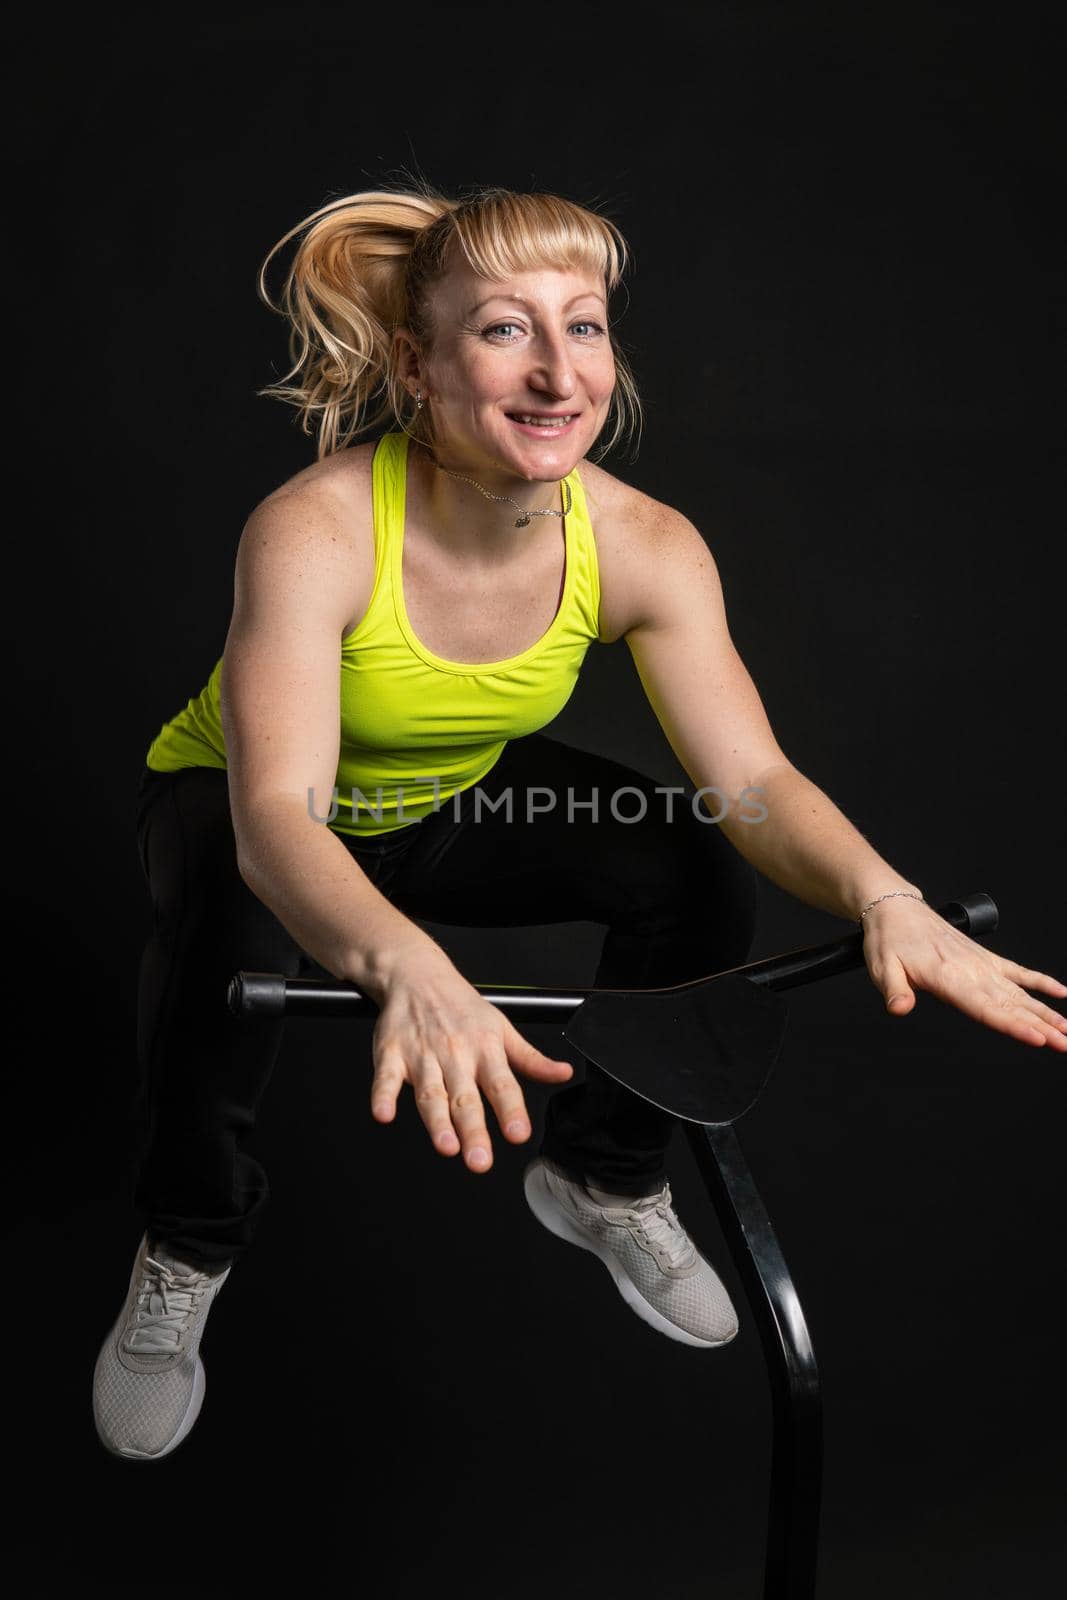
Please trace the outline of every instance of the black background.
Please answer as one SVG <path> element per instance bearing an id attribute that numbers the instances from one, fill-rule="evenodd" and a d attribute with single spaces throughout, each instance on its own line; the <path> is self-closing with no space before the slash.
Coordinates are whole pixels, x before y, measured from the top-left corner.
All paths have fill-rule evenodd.
<path id="1" fill-rule="evenodd" d="M 206 1405 L 194 1433 L 172 1458 L 136 1467 L 105 1456 L 91 1428 L 90 1377 L 140 1235 L 126 1189 L 126 1112 L 134 1081 L 135 971 L 150 919 L 133 837 L 133 795 L 144 752 L 161 724 L 199 690 L 221 652 L 243 519 L 264 494 L 314 458 L 289 409 L 253 393 L 286 370 L 285 331 L 255 293 L 267 249 L 330 198 L 402 182 L 406 167 L 451 193 L 476 182 L 558 191 L 607 210 L 635 253 L 620 329 L 647 407 L 638 457 L 604 466 L 683 511 L 703 530 L 721 572 L 734 637 L 789 756 L 933 902 L 980 889 L 1001 910 L 990 948 L 1067 977 L 1063 905 L 1063 53 L 1056 7 L 734 5 L 86 12 L 68 23 L 26 14 L 14 74 L 18 160 L 7 254 L 11 480 L 8 613 L 16 691 L 9 706 L 9 1175 L 5 1253 L 11 1465 L 21 1488 L 6 1561 L 20 1548 L 31 1589 L 48 1578 L 153 1591 L 243 1590 L 274 1576 L 312 1591 L 408 1598 L 453 1588 L 473 1597 L 755 1600 L 759 1594 L 771 1412 L 758 1340 L 706 1197 L 680 1134 L 670 1170 L 677 1208 L 737 1295 L 743 1333 L 721 1352 L 699 1352 L 653 1334 L 622 1305 L 604 1270 L 531 1217 L 520 1193 L 548 1090 L 523 1080 L 536 1134 L 481 1177 L 435 1156 L 406 1090 L 394 1125 L 369 1116 L 370 1025 L 292 1021 L 254 1143 L 271 1176 L 271 1210 L 255 1248 L 230 1278 L 205 1340 Z M 912 1016 L 894 1019 L 863 971 L 790 994 L 790 1030 L 761 1104 L 738 1127 L 812 1326 L 824 1387 L 826 1453 L 820 1598 L 1059 1595 L 1064 1578 L 1063 1056 L 1014 1041 L 921 994 Z M 591 650 L 574 697 L 549 731 L 672 782 L 676 764 L 623 646 Z M 432 930 L 474 982 L 487 957 L 517 983 L 590 982 L 603 929 Z M 763 879 L 756 957 L 848 930 Z M 556 1027 L 523 1030 L 565 1055 Z"/>

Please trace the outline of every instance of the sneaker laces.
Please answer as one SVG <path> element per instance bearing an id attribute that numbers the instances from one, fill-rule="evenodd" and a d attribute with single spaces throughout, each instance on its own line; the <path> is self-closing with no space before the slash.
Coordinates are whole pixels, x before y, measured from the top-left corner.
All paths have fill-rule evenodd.
<path id="1" fill-rule="evenodd" d="M 134 1354 L 171 1354 L 179 1349 L 191 1314 L 199 1310 L 199 1299 L 209 1285 L 209 1275 L 197 1270 L 182 1274 L 146 1253 L 145 1266 L 137 1293 L 131 1321 L 136 1321 L 124 1340 L 124 1348 Z"/>
<path id="2" fill-rule="evenodd" d="M 637 1224 L 654 1249 L 657 1259 L 668 1268 L 679 1269 L 697 1265 L 698 1259 L 696 1249 L 673 1209 L 669 1183 L 658 1193 L 641 1199 L 623 1209 L 626 1216 Z"/>

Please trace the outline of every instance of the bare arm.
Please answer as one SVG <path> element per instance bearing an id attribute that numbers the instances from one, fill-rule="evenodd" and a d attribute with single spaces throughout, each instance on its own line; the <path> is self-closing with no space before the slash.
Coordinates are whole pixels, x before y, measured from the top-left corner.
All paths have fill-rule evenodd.
<path id="1" fill-rule="evenodd" d="M 733 845 L 763 874 L 800 900 L 845 919 L 854 918 L 870 899 L 890 891 L 917 892 L 914 885 L 883 858 L 823 791 L 793 765 L 778 743 L 756 687 L 731 639 L 717 566 L 701 535 L 685 517 L 665 505 L 648 537 L 656 541 L 641 590 L 641 616 L 625 636 L 644 690 L 668 739 L 694 784 L 716 790 L 708 807 Z"/>
<path id="2" fill-rule="evenodd" d="M 340 743 L 340 643 L 352 606 L 353 575 L 359 566 L 352 512 L 321 487 L 277 493 L 256 509 L 242 533 L 236 566 L 234 611 L 223 655 L 221 709 L 227 754 L 230 801 L 241 877 L 303 949 L 332 974 L 366 992 L 380 1006 L 373 1039 L 372 1115 L 380 1122 L 392 1122 L 402 1085 L 411 1083 L 419 1114 L 442 1156 L 463 1152 L 471 1171 L 488 1171 L 493 1159 L 480 1089 L 492 1105 L 510 1143 L 529 1138 L 530 1122 L 515 1071 L 555 1083 L 572 1075 L 571 1063 L 543 1055 L 460 974 L 441 947 L 374 887 L 339 837 L 310 813 L 325 817 L 336 778 Z"/>
<path id="3" fill-rule="evenodd" d="M 715 787 L 723 798 L 720 825 L 733 845 L 762 873 L 802 901 L 845 918 L 856 918 L 870 901 L 888 894 L 865 917 L 864 952 L 870 976 L 894 1015 L 905 1015 L 915 1005 L 913 988 L 926 988 L 987 1025 L 1027 1042 L 1067 1051 L 1067 1018 L 1025 992 L 1028 987 L 1063 997 L 1067 988 L 1060 980 L 987 951 L 910 895 L 920 891 L 881 857 L 828 796 L 790 762 L 773 733 L 757 690 L 730 639 L 717 567 L 699 532 L 680 514 L 662 506 L 640 593 L 639 615 L 626 635 L 643 687 L 676 754 L 695 784 Z M 755 789 L 764 814 L 746 820 L 736 802 Z"/>
<path id="4" fill-rule="evenodd" d="M 229 792 L 241 876 L 304 950 L 331 973 L 378 999 L 397 961 L 432 952 L 448 959 L 428 934 L 397 910 L 373 885 L 333 831 L 310 815 L 308 789 L 317 815 L 327 815 L 338 764 L 340 640 L 352 603 L 353 551 L 337 508 L 325 490 L 273 495 L 254 510 L 243 532 L 236 561 L 234 609 L 222 660 L 221 712 L 227 753 Z"/>

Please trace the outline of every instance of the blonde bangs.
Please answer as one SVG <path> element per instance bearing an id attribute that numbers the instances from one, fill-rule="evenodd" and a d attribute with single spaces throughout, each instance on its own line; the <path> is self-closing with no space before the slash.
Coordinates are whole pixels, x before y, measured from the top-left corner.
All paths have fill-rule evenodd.
<path id="1" fill-rule="evenodd" d="M 472 269 L 488 281 L 500 281 L 511 275 L 547 267 L 556 270 L 564 268 L 603 279 L 609 293 L 619 284 L 628 259 L 623 238 L 608 220 L 551 194 L 522 194 L 499 190 L 482 191 L 475 202 L 461 203 L 449 217 L 450 228 Z"/>

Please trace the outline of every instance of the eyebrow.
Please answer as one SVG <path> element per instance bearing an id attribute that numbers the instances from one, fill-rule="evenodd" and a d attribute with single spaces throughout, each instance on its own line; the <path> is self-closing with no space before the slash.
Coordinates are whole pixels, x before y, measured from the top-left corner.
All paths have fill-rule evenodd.
<path id="1" fill-rule="evenodd" d="M 511 301 L 531 308 L 533 303 L 521 296 L 502 293 L 492 295 L 469 308 L 467 315 L 471 316 L 492 301 L 497 299 Z M 566 311 L 583 299 L 591 298 L 598 300 L 603 304 L 603 296 L 591 290 L 580 293 L 567 302 L 562 309 Z"/>

